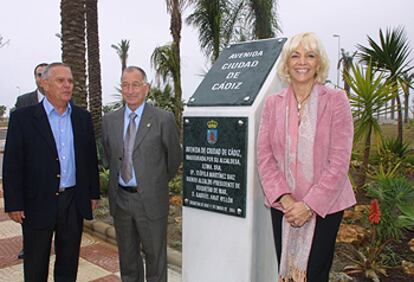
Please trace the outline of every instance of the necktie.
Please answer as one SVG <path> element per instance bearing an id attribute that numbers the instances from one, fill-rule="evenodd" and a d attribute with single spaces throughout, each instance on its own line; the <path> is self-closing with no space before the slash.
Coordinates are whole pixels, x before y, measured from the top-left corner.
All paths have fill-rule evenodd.
<path id="1" fill-rule="evenodd" d="M 136 127 L 135 119 L 137 115 L 133 112 L 129 115 L 129 123 L 126 134 L 124 140 L 124 149 L 122 162 L 121 167 L 121 176 L 126 185 L 129 182 L 132 177 L 132 153 L 134 145 L 137 128 Z"/>

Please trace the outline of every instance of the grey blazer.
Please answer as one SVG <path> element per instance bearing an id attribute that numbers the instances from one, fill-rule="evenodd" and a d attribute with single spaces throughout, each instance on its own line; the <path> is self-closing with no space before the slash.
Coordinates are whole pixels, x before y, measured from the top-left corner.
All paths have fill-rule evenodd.
<path id="1" fill-rule="evenodd" d="M 37 89 L 32 92 L 20 95 L 21 96 L 18 96 L 15 104 L 15 108 L 25 107 L 26 106 L 30 106 L 38 103 L 37 90 Z"/>
<path id="2" fill-rule="evenodd" d="M 157 219 L 168 215 L 169 205 L 169 192 L 168 183 L 175 175 L 182 160 L 182 149 L 179 142 L 179 135 L 173 114 L 146 103 L 139 125 L 134 147 L 133 156 L 133 162 L 135 174 L 138 182 L 138 190 L 143 200 L 146 213 L 150 219 Z M 124 107 L 116 111 L 106 114 L 103 118 L 103 127 L 102 134 L 105 157 L 110 169 L 110 177 L 108 193 L 110 205 L 110 212 L 113 217 L 116 213 L 116 204 L 117 194 L 119 190 L 118 183 L 119 175 L 123 153 Z"/>

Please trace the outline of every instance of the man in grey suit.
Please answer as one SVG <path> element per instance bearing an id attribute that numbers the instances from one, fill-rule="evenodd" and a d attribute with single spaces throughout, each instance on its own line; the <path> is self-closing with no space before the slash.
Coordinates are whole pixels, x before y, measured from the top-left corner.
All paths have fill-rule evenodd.
<path id="1" fill-rule="evenodd" d="M 44 91 L 41 85 L 42 75 L 42 74 L 45 69 L 47 65 L 46 63 L 39 63 L 34 69 L 34 76 L 37 87 L 37 89 L 32 92 L 31 92 L 18 96 L 15 105 L 15 109 L 17 109 L 23 107 L 30 106 L 38 103 L 43 99 L 44 95 Z M 18 254 L 18 259 L 23 259 L 24 257 L 24 250 L 22 249 Z"/>
<path id="2" fill-rule="evenodd" d="M 114 218 L 120 261 L 121 276 L 123 281 L 144 281 L 144 274 L 143 259 L 141 255 L 141 249 L 145 255 L 146 271 L 146 278 L 148 282 L 162 282 L 167 281 L 167 222 L 169 207 L 169 194 L 168 183 L 175 175 L 182 159 L 182 151 L 179 141 L 179 135 L 173 114 L 145 103 L 145 98 L 150 89 L 145 72 L 140 67 L 130 66 L 124 70 L 121 79 L 121 90 L 125 104 L 123 108 L 105 115 L 103 119 L 103 141 L 106 159 L 109 164 L 110 171 L 109 192 L 110 213 Z"/>
<path id="3" fill-rule="evenodd" d="M 37 65 L 34 69 L 34 76 L 37 87 L 37 89 L 32 92 L 31 92 L 18 96 L 16 101 L 15 106 L 16 109 L 21 107 L 30 106 L 38 103 L 42 100 L 44 96 L 44 92 L 41 85 L 41 77 L 43 72 L 47 65 L 46 63 L 42 63 Z"/>

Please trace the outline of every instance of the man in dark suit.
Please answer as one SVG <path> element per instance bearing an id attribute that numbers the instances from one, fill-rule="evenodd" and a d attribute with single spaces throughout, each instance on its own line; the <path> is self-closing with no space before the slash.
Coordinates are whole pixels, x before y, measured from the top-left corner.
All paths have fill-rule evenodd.
<path id="1" fill-rule="evenodd" d="M 19 223 L 23 223 L 24 269 L 25 281 L 47 281 L 52 235 L 56 235 L 54 242 L 56 258 L 54 272 L 55 281 L 76 281 L 83 222 L 83 218 L 92 219 L 92 210 L 96 208 L 99 197 L 99 185 L 95 139 L 90 113 L 69 103 L 72 96 L 73 80 L 70 66 L 60 63 L 52 63 L 46 67 L 42 76 L 42 85 L 45 91 L 45 99 L 36 105 L 20 108 L 11 113 L 5 146 L 3 170 L 3 181 L 5 209 L 11 219 Z"/>
<path id="2" fill-rule="evenodd" d="M 120 109 L 105 115 L 103 119 L 103 141 L 106 158 L 109 164 L 110 172 L 109 197 L 111 214 L 114 218 L 120 261 L 121 276 L 123 281 L 144 281 L 144 275 L 143 260 L 141 256 L 141 248 L 145 254 L 146 270 L 146 277 L 148 282 L 162 282 L 167 281 L 167 220 L 169 208 L 169 196 L 168 181 L 174 177 L 181 161 L 182 155 L 178 131 L 173 114 L 145 103 L 145 98 L 150 88 L 144 71 L 138 67 L 131 66 L 126 68 L 122 74 L 121 83 L 122 95 L 126 105 Z"/>
<path id="3" fill-rule="evenodd" d="M 34 70 L 34 76 L 37 87 L 37 89 L 32 92 L 31 92 L 18 96 L 15 105 L 15 109 L 26 106 L 30 106 L 38 103 L 42 100 L 44 96 L 44 92 L 41 85 L 41 77 L 43 72 L 47 65 L 46 63 L 41 63 L 36 66 Z"/>
<path id="4" fill-rule="evenodd" d="M 43 72 L 47 65 L 46 63 L 42 63 L 37 65 L 34 69 L 34 76 L 37 87 L 37 89 L 32 92 L 31 92 L 18 96 L 15 105 L 15 109 L 22 108 L 20 107 L 30 106 L 38 103 L 43 99 L 44 95 L 44 91 L 41 85 L 41 77 Z M 19 252 L 18 257 L 19 259 L 23 259 L 24 255 L 24 251 L 23 249 Z"/>

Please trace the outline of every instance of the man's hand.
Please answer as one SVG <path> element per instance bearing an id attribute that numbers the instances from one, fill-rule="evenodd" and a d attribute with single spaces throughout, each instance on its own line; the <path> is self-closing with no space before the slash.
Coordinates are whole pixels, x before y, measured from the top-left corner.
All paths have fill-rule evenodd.
<path id="1" fill-rule="evenodd" d="M 93 211 L 98 208 L 99 204 L 99 200 L 95 199 L 92 199 L 91 202 L 91 207 Z"/>
<path id="2" fill-rule="evenodd" d="M 25 219 L 24 211 L 14 211 L 12 212 L 8 212 L 8 216 L 14 221 L 18 223 L 23 223 L 23 219 Z"/>

